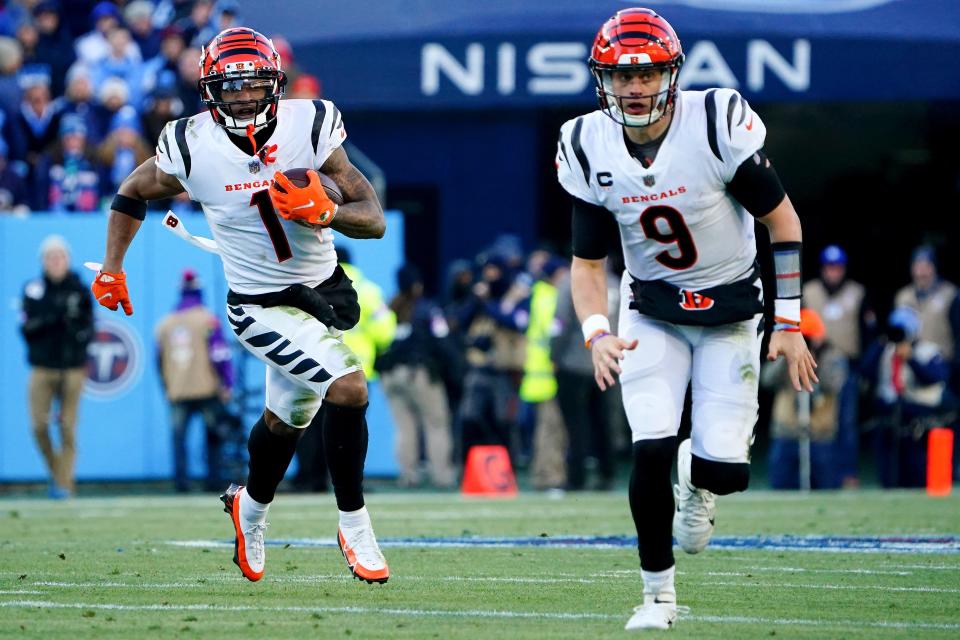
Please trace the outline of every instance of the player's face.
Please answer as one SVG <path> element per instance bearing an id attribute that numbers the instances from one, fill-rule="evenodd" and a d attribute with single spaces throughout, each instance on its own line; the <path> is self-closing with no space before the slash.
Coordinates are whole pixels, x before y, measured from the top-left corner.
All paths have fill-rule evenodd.
<path id="1" fill-rule="evenodd" d="M 662 76 L 665 71 L 661 69 L 647 69 L 645 70 L 615 70 L 611 72 L 611 82 L 614 95 L 618 96 L 621 104 L 621 110 L 628 115 L 639 116 L 648 115 L 654 107 L 656 100 L 650 100 L 662 91 Z"/>
<path id="2" fill-rule="evenodd" d="M 254 118 L 257 112 L 257 101 L 266 98 L 273 81 L 262 79 L 253 80 L 231 80 L 222 82 L 220 87 L 221 101 L 231 103 L 234 118 L 241 120 L 246 120 Z"/>

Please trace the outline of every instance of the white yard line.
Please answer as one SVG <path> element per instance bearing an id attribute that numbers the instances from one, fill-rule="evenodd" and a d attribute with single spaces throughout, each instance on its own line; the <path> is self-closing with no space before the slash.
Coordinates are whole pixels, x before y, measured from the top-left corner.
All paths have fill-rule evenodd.
<path id="1" fill-rule="evenodd" d="M 786 574 L 807 573 L 844 574 L 869 575 L 886 575 L 907 576 L 914 575 L 913 571 L 874 570 L 866 569 L 844 569 L 840 568 L 832 569 L 817 569 L 794 567 L 771 567 L 750 566 L 743 567 L 741 571 L 729 572 L 707 572 L 703 575 L 720 576 L 746 576 L 753 572 L 788 573 Z M 677 572 L 681 574 L 686 572 Z"/>
<path id="2" fill-rule="evenodd" d="M 947 593 L 960 593 L 960 589 L 952 588 L 908 586 L 864 585 L 812 584 L 790 583 L 774 583 L 766 582 L 751 584 L 746 584 L 742 582 L 722 581 L 707 581 L 702 584 L 709 586 L 729 586 L 766 589 L 773 588 L 786 588 L 836 590 L 875 590 L 889 592 Z"/>
<path id="3" fill-rule="evenodd" d="M 946 554 L 960 552 L 960 541 L 951 535 L 934 537 L 922 536 L 907 540 L 894 535 L 887 538 L 841 536 L 833 539 L 829 536 L 721 536 L 715 539 L 712 548 L 722 552 L 725 544 L 756 551 L 783 551 L 787 552 L 855 554 L 904 553 Z M 548 536 L 519 536 L 509 537 L 489 536 L 405 537 L 380 539 L 380 546 L 394 548 L 438 548 L 442 549 L 465 548 L 509 548 L 588 549 L 599 551 L 624 548 L 636 543 L 625 536 L 570 536 L 555 534 Z M 326 547 L 336 546 L 334 538 L 292 538 L 269 541 L 268 546 L 289 546 L 301 548 Z M 224 539 L 195 539 L 191 540 L 166 540 L 166 544 L 183 547 L 206 548 L 228 547 L 233 543 Z M 942 543 L 941 538 L 950 538 L 947 544 Z"/>
<path id="4" fill-rule="evenodd" d="M 943 564 L 935 565 L 913 564 L 884 564 L 883 566 L 889 567 L 893 569 L 925 570 L 935 570 L 960 571 L 960 563 L 955 564 Z"/>
<path id="5" fill-rule="evenodd" d="M 121 611 L 172 611 L 271 612 L 282 611 L 286 612 L 363 614 L 377 616 L 445 617 L 503 619 L 564 620 L 624 620 L 628 614 L 608 614 L 588 612 L 544 612 L 497 610 L 459 610 L 359 607 L 317 607 L 232 605 L 180 604 L 131 605 L 103 603 L 60 602 L 35 600 L 0 601 L 0 608 L 79 609 Z M 960 630 L 960 623 L 933 623 L 840 619 L 836 620 L 820 619 L 769 618 L 741 616 L 684 615 L 683 620 L 727 624 L 787 625 L 793 626 L 875 628 Z"/>
<path id="6" fill-rule="evenodd" d="M 162 589 L 191 588 L 207 588 L 213 585 L 229 585 L 242 583 L 240 576 L 230 577 L 217 576 L 208 578 L 202 578 L 192 582 L 147 583 L 133 582 L 117 582 L 113 581 L 97 582 L 36 581 L 28 583 L 32 586 L 45 587 L 90 589 L 95 588 Z M 398 577 L 394 577 L 394 581 L 423 582 L 463 582 L 535 584 L 594 584 L 602 581 L 588 578 L 566 577 L 483 576 L 427 576 L 406 575 Z M 267 576 L 264 581 L 281 584 L 305 584 L 321 582 L 345 582 L 353 580 L 352 576 L 345 574 L 327 574 L 325 575 L 276 577 Z M 42 593 L 36 590 L 31 593 Z"/>
<path id="7" fill-rule="evenodd" d="M 594 584 L 615 579 L 629 580 L 636 577 L 636 571 L 628 574 L 591 574 L 587 577 L 545 576 L 438 576 L 403 575 L 393 577 L 395 582 L 437 582 L 531 584 Z M 872 590 L 888 592 L 942 593 L 960 593 L 960 589 L 952 588 L 917 586 L 895 586 L 871 584 L 822 584 L 720 581 L 707 579 L 696 582 L 703 586 L 729 586 L 747 589 L 785 588 L 831 590 Z M 34 581 L 28 584 L 37 587 L 74 588 L 86 589 L 95 588 L 161 589 L 206 588 L 215 585 L 231 585 L 243 582 L 239 576 L 225 576 L 218 574 L 214 576 L 198 578 L 192 581 L 159 583 L 153 582 L 131 582 L 109 581 L 100 582 Z M 348 582 L 352 578 L 345 573 L 302 576 L 267 576 L 265 582 L 280 584 L 306 584 L 326 582 Z M 747 575 L 725 572 L 707 572 L 705 576 L 733 577 Z M 695 578 L 695 574 L 685 574 L 691 578 Z"/>
<path id="8" fill-rule="evenodd" d="M 752 573 L 784 573 L 788 574 L 803 573 L 843 574 L 866 575 L 884 575 L 907 576 L 914 575 L 915 571 L 874 570 L 866 569 L 811 569 L 795 567 L 777 567 L 747 566 L 738 571 L 716 571 L 701 573 L 686 571 L 676 571 L 677 575 L 693 576 L 702 575 L 712 576 L 747 577 Z M 639 571 L 635 569 L 615 570 L 590 573 L 587 577 L 606 577 L 639 576 Z"/>

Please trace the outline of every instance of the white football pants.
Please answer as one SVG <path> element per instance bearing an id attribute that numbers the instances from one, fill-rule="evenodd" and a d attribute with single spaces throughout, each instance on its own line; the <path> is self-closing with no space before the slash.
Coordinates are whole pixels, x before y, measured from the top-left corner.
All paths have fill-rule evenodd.
<path id="1" fill-rule="evenodd" d="M 341 340 L 341 331 L 327 327 L 314 317 L 301 310 L 289 306 L 265 307 L 252 304 L 243 304 L 236 306 L 227 305 L 228 319 L 236 335 L 245 348 L 266 364 L 266 407 L 287 425 L 298 428 L 306 428 L 318 411 L 326 392 L 335 380 L 348 374 L 362 369 L 359 359 Z"/>
<path id="2" fill-rule="evenodd" d="M 628 341 L 639 340 L 637 349 L 625 352 L 620 379 L 624 406 L 634 441 L 665 438 L 678 433 L 687 385 L 692 382 L 692 452 L 702 458 L 720 462 L 747 463 L 758 413 L 758 375 L 762 333 L 758 333 L 762 313 L 747 321 L 714 327 L 675 325 L 642 315 L 628 307 L 632 299 L 629 274 L 625 273 L 621 285 L 621 300 L 618 329 L 620 337 Z"/>

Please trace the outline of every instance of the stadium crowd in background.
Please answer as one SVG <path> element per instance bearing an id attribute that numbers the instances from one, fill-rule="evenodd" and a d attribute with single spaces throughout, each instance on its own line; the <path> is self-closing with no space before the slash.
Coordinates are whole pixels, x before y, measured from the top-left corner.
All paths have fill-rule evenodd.
<path id="1" fill-rule="evenodd" d="M 76 213 L 103 213 L 121 180 L 152 153 L 163 124 L 172 119 L 202 111 L 197 87 L 200 50 L 217 32 L 237 23 L 237 4 L 229 0 L 134 0 L 126 2 L 71 0 L 16 0 L 0 3 L 0 212 L 58 211 Z M 320 93 L 319 80 L 296 71 L 291 49 L 282 38 L 274 38 L 295 93 Z M 157 209 L 193 210 L 190 200 L 181 195 L 175 202 L 150 203 Z"/>

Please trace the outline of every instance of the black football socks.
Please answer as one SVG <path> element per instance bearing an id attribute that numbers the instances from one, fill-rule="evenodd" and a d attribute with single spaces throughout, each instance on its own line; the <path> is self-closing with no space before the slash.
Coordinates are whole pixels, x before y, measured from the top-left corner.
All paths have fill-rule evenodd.
<path id="1" fill-rule="evenodd" d="M 324 403 L 323 438 L 327 461 L 338 509 L 344 512 L 356 511 L 364 506 L 363 489 L 363 473 L 368 444 L 368 431 L 365 416 L 368 404 L 357 407 Z"/>
<path id="2" fill-rule="evenodd" d="M 649 572 L 658 572 L 668 569 L 674 565 L 672 545 L 672 532 L 674 501 L 671 479 L 672 464 L 677 451 L 677 436 L 658 439 L 633 442 L 633 466 L 629 487 L 629 499 L 631 511 L 638 535 L 639 551 L 642 569 Z"/>
<path id="3" fill-rule="evenodd" d="M 280 436 L 270 431 L 262 416 L 251 430 L 248 440 L 249 462 L 249 472 L 246 490 L 249 496 L 258 502 L 268 504 L 274 499 L 276 489 L 282 480 L 295 452 L 302 430 L 288 436 Z"/>

